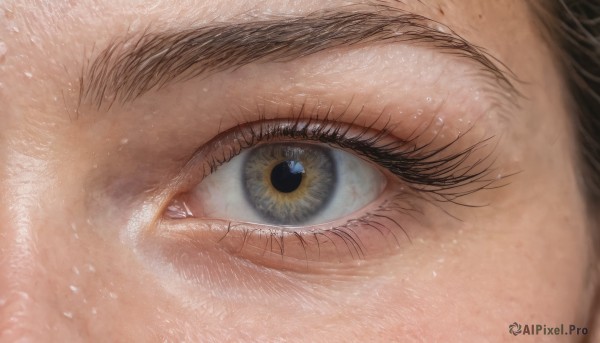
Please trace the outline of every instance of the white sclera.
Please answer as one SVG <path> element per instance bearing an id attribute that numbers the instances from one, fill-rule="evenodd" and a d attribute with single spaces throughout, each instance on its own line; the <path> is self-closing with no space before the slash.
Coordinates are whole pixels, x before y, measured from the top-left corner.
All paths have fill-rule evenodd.
<path id="1" fill-rule="evenodd" d="M 371 164 L 352 154 L 335 148 L 329 148 L 331 152 L 337 171 L 336 179 L 338 184 L 334 189 L 330 199 L 324 208 L 302 225 L 315 225 L 327 223 L 348 216 L 373 202 L 381 193 L 386 183 L 386 179 L 380 171 Z M 194 189 L 193 194 L 203 209 L 203 217 L 269 225 L 254 208 L 245 195 L 242 176 L 246 154 L 251 150 L 246 150 L 218 168 L 217 170 L 207 177 Z"/>

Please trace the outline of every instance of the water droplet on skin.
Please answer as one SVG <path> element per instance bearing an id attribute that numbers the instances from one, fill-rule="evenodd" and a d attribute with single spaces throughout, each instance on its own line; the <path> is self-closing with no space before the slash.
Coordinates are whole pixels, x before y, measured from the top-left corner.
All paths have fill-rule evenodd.
<path id="1" fill-rule="evenodd" d="M 437 272 L 436 271 L 432 271 L 432 274 L 435 279 L 437 276 Z"/>
<path id="2" fill-rule="evenodd" d="M 91 310 L 91 312 L 94 316 L 95 315 L 97 314 L 97 310 L 94 306 Z"/>
<path id="3" fill-rule="evenodd" d="M 120 140 L 120 144 L 123 145 L 127 144 L 128 142 L 128 138 L 123 138 Z"/>
<path id="4" fill-rule="evenodd" d="M 455 239 L 453 239 L 452 242 L 453 244 L 457 244 L 459 242 Z"/>
<path id="5" fill-rule="evenodd" d="M 436 125 L 438 126 L 442 126 L 444 123 L 444 119 L 442 117 L 438 117 L 436 120 Z"/>
<path id="6" fill-rule="evenodd" d="M 65 316 L 67 318 L 72 319 L 73 317 L 73 313 L 71 312 L 63 312 L 63 316 Z"/>
<path id="7" fill-rule="evenodd" d="M 439 32 L 444 33 L 448 33 L 448 28 L 445 26 L 441 24 L 436 23 L 431 25 L 433 29 L 437 30 Z"/>
<path id="8" fill-rule="evenodd" d="M 37 46 L 38 47 L 42 46 L 41 45 L 41 39 L 39 37 L 35 36 L 31 36 L 30 38 L 30 42 Z"/>
<path id="9" fill-rule="evenodd" d="M 119 298 L 118 297 L 118 296 L 117 294 L 113 292 L 109 292 L 109 294 L 110 298 L 115 299 Z"/>
<path id="10" fill-rule="evenodd" d="M 90 264 L 88 264 L 88 271 L 92 273 L 94 273 L 96 270 L 94 266 Z"/>
<path id="11" fill-rule="evenodd" d="M 7 302 L 6 299 L 2 298 L 0 298 L 0 307 L 3 307 L 6 303 Z"/>
<path id="12" fill-rule="evenodd" d="M 426 102 L 431 103 L 432 101 L 432 97 L 426 97 Z"/>
<path id="13" fill-rule="evenodd" d="M 24 74 L 27 78 L 31 79 L 33 76 L 31 72 L 25 72 Z"/>
<path id="14" fill-rule="evenodd" d="M 77 293 L 79 292 L 79 288 L 73 285 L 70 285 L 69 288 L 73 293 Z"/>
<path id="15" fill-rule="evenodd" d="M 23 291 L 19 291 L 15 293 L 24 300 L 29 300 L 30 297 L 29 297 L 28 293 L 27 293 Z"/>
<path id="16" fill-rule="evenodd" d="M 80 272 L 78 268 L 74 266 L 72 268 L 73 273 L 77 275 L 80 275 Z"/>

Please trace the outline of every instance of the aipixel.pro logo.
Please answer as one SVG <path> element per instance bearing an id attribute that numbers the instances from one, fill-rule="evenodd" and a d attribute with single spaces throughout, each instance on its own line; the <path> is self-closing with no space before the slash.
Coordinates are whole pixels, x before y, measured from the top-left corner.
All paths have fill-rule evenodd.
<path id="1" fill-rule="evenodd" d="M 509 324 L 508 329 L 509 333 L 515 336 L 520 335 L 588 335 L 588 329 L 584 327 L 579 327 L 572 324 L 567 327 L 563 324 L 556 326 L 550 326 L 543 324 L 524 324 L 522 325 L 516 322 L 511 323 L 513 324 Z"/>

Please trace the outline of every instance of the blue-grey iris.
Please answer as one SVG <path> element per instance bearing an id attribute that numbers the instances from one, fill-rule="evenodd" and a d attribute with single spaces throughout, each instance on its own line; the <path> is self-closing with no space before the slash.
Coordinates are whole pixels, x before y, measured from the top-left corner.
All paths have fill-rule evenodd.
<path id="1" fill-rule="evenodd" d="M 242 182 L 247 199 L 261 217 L 271 224 L 278 225 L 296 225 L 305 223 L 320 212 L 327 204 L 335 190 L 337 181 L 335 163 L 329 148 L 312 144 L 276 143 L 258 145 L 250 151 L 243 164 Z"/>

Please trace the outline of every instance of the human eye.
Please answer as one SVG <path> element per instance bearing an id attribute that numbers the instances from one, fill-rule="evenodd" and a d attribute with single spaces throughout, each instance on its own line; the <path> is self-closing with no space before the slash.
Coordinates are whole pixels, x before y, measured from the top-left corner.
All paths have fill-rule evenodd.
<path id="1" fill-rule="evenodd" d="M 199 184 L 191 193 L 191 204 L 198 204 L 191 209 L 191 216 L 209 218 L 228 218 L 236 221 L 285 227 L 292 231 L 295 227 L 322 224 L 337 220 L 351 214 L 373 201 L 381 192 L 386 181 L 382 174 L 373 166 L 353 154 L 329 145 L 288 141 L 283 141 L 263 143 L 245 150 L 222 165 Z M 171 215 L 181 216 L 181 210 Z"/>
<path id="2" fill-rule="evenodd" d="M 238 125 L 218 135 L 198 150 L 186 165 L 180 193 L 174 194 L 165 207 L 161 224 L 169 235 L 196 242 L 205 248 L 211 245 L 230 255 L 274 268 L 295 269 L 318 268 L 323 265 L 344 264 L 386 256 L 398 251 L 411 239 L 410 233 L 422 228 L 428 216 L 441 207 L 438 203 L 455 203 L 457 198 L 487 186 L 490 164 L 477 150 L 485 150 L 486 140 L 462 148 L 460 137 L 441 143 L 437 134 L 424 138 L 426 130 L 414 133 L 403 139 L 393 135 L 385 125 L 377 129 L 375 123 L 363 125 L 326 118 L 311 117 L 301 113 L 288 119 L 262 120 Z"/>

